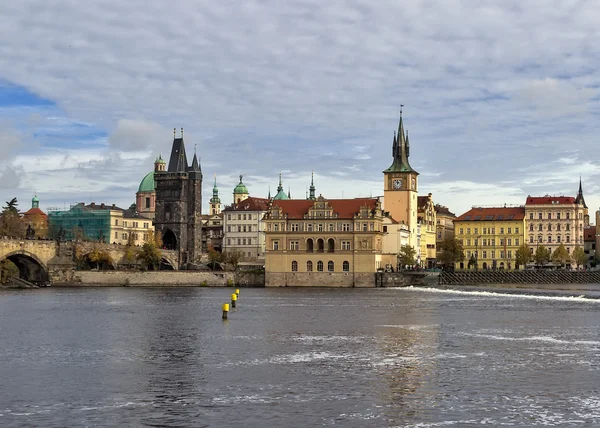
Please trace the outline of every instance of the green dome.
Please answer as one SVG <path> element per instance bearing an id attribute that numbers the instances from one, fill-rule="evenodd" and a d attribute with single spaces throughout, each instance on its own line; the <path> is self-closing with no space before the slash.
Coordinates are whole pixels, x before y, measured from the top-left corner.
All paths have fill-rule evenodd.
<path id="1" fill-rule="evenodd" d="M 287 194 L 282 189 L 278 191 L 278 193 L 272 198 L 275 200 L 289 200 L 289 198 Z"/>
<path id="2" fill-rule="evenodd" d="M 236 194 L 247 194 L 249 193 L 248 190 L 242 181 L 243 176 L 241 174 L 240 176 L 240 180 L 239 184 L 235 187 L 233 193 Z"/>
<path id="3" fill-rule="evenodd" d="M 38 199 L 37 195 L 34 195 L 33 199 L 32 197 L 32 202 L 39 202 L 39 197 Z"/>
<path id="4" fill-rule="evenodd" d="M 155 189 L 154 172 L 152 171 L 145 176 L 141 182 L 138 189 L 138 192 L 150 192 L 155 191 Z"/>

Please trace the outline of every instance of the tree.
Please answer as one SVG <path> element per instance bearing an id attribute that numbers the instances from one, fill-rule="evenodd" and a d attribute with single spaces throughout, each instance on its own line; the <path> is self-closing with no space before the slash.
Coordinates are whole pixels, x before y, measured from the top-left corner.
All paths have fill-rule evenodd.
<path id="1" fill-rule="evenodd" d="M 411 266 L 415 265 L 416 254 L 416 250 L 412 246 L 408 245 L 403 245 L 400 249 L 397 257 L 398 259 L 398 263 L 403 267 L 408 265 Z"/>
<path id="2" fill-rule="evenodd" d="M 527 244 L 523 243 L 517 250 L 515 255 L 516 259 L 517 266 L 524 266 L 529 262 L 532 260 L 532 253 L 530 248 Z"/>
<path id="3" fill-rule="evenodd" d="M 234 270 L 237 269 L 239 262 L 243 259 L 244 255 L 242 252 L 236 249 L 234 249 L 225 253 L 225 259 L 227 263 L 231 264 Z"/>
<path id="4" fill-rule="evenodd" d="M 0 235 L 18 238 L 24 237 L 24 226 L 21 220 L 17 207 L 17 199 L 16 197 L 6 202 L 6 206 L 2 210 L 0 217 Z"/>
<path id="5" fill-rule="evenodd" d="M 534 255 L 534 259 L 536 263 L 536 265 L 540 266 L 544 266 L 546 264 L 550 261 L 550 250 L 545 247 L 542 245 L 537 248 L 535 253 Z"/>
<path id="6" fill-rule="evenodd" d="M 552 255 L 552 261 L 556 264 L 561 266 L 561 267 L 565 265 L 566 263 L 571 261 L 571 258 L 569 254 L 563 244 L 561 243 L 556 249 Z"/>
<path id="7" fill-rule="evenodd" d="M 473 267 L 477 265 L 477 260 L 474 254 L 472 254 L 468 262 L 468 268 L 469 268 Z"/>
<path id="8" fill-rule="evenodd" d="M 218 268 L 218 264 L 225 262 L 226 255 L 213 249 L 209 249 L 208 254 L 208 265 L 211 269 L 216 270 L 214 269 Z"/>
<path id="9" fill-rule="evenodd" d="M 465 258 L 463 247 L 460 241 L 451 237 L 446 237 L 441 243 L 439 249 L 440 251 L 437 257 L 440 264 L 445 267 L 454 266 L 454 264 L 463 261 Z"/>
<path id="10" fill-rule="evenodd" d="M 89 263 L 91 268 L 96 268 L 100 270 L 105 269 L 113 265 L 112 260 L 108 251 L 99 248 L 95 246 L 88 254 L 86 258 Z"/>
<path id="11" fill-rule="evenodd" d="M 0 261 L 0 283 L 7 283 L 10 279 L 14 278 L 18 278 L 20 275 L 19 270 L 15 264 L 8 259 L 3 259 L 5 260 Z"/>
<path id="12" fill-rule="evenodd" d="M 148 242 L 143 245 L 141 249 L 138 253 L 136 257 L 142 264 L 145 269 L 150 270 L 157 270 L 160 264 L 162 256 L 160 250 L 156 247 L 154 243 L 148 243 Z"/>
<path id="13" fill-rule="evenodd" d="M 582 266 L 584 266 L 587 262 L 587 256 L 585 253 L 584 249 L 578 245 L 574 249 L 573 253 L 572 258 L 575 263 L 576 263 L 577 267 Z"/>

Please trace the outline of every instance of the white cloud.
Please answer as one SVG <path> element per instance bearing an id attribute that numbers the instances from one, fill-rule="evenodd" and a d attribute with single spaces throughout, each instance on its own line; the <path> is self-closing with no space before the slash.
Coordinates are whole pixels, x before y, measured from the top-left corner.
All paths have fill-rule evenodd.
<path id="1" fill-rule="evenodd" d="M 375 194 L 382 186 L 381 171 L 391 163 L 391 142 L 400 103 L 405 104 L 405 123 L 411 134 L 411 165 L 421 172 L 421 188 L 433 189 L 435 198 L 457 212 L 469 205 L 503 203 L 531 193 L 555 193 L 571 187 L 582 173 L 586 193 L 600 177 L 593 154 L 597 145 L 600 45 L 596 44 L 600 5 L 559 3 L 549 7 L 545 1 L 413 2 L 350 0 L 344 2 L 292 1 L 232 1 L 209 2 L 145 0 L 92 2 L 24 0 L 0 3 L 0 39 L 10 41 L 0 44 L 0 79 L 22 86 L 58 105 L 53 111 L 18 109 L 9 114 L 24 118 L 6 129 L 32 147 L 24 163 L 22 145 L 0 140 L 6 164 L 23 167 L 22 192 L 43 188 L 49 201 L 73 196 L 100 195 L 123 205 L 133 199 L 137 185 L 159 152 L 168 157 L 172 128 L 184 126 L 189 157 L 196 143 L 205 176 L 205 205 L 215 171 L 224 189 L 235 186 L 239 172 L 262 194 L 277 185 L 277 172 L 288 170 L 293 195 L 303 194 L 312 170 L 318 173 L 324 196 Z M 78 133 L 65 131 L 74 124 L 99 128 L 106 134 L 86 141 L 85 147 L 77 147 Z M 68 145 L 55 138 L 50 152 L 42 137 L 33 137 L 40 127 L 63 136 Z M 560 158 L 575 159 L 572 164 L 534 169 Z M 588 205 L 599 202 L 586 194 Z"/>

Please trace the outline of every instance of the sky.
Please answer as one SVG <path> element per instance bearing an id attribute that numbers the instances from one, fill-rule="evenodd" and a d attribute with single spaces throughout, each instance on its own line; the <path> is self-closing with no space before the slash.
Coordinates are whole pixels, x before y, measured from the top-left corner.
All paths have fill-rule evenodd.
<path id="1" fill-rule="evenodd" d="M 203 210 L 207 211 L 215 174 L 222 202 L 229 205 L 240 173 L 252 196 L 264 197 L 276 191 L 279 175 L 293 198 L 305 198 L 313 170 L 317 194 L 333 199 L 383 195 L 383 171 L 391 164 L 393 132 L 397 129 L 400 105 L 411 142 L 410 162 L 419 175 L 419 194 L 433 193 L 433 199 L 459 215 L 475 206 L 523 205 L 527 196 L 576 195 L 581 176 L 587 206 L 595 213 L 600 204 L 600 163 L 597 140 L 600 133 L 600 1 L 472 0 L 328 0 L 219 0 L 142 0 L 87 2 L 76 0 L 0 1 L 0 204 L 17 196 L 20 210 L 27 210 L 35 193 L 42 209 L 65 208 L 76 202 L 114 203 L 126 209 L 134 202 L 137 188 L 158 155 L 169 158 L 174 128 L 183 128 L 189 160 L 196 149 L 203 173 Z"/>

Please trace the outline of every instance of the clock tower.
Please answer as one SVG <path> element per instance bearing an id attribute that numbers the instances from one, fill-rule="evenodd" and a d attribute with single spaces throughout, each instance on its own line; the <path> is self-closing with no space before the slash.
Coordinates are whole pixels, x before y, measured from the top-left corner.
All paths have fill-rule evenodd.
<path id="1" fill-rule="evenodd" d="M 404 129 L 401 109 L 397 134 L 394 132 L 393 146 L 392 151 L 393 161 L 390 167 L 383 171 L 384 177 L 384 208 L 394 220 L 405 223 L 408 227 L 410 232 L 409 243 L 413 248 L 417 249 L 417 209 L 418 175 L 420 174 L 411 167 L 408 160 L 410 148 L 408 134 Z"/>

